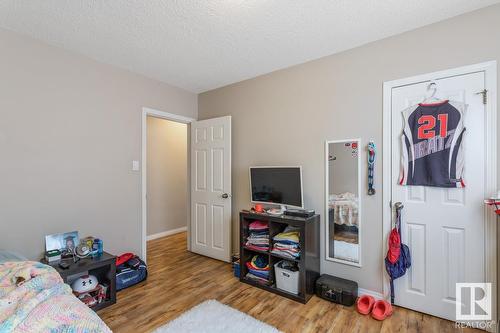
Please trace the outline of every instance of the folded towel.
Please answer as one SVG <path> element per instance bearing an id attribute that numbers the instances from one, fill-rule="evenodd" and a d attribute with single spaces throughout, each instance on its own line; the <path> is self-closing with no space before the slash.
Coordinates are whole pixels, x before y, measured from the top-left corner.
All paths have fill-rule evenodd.
<path id="1" fill-rule="evenodd" d="M 293 231 L 291 232 L 285 232 L 277 234 L 273 239 L 276 240 L 284 240 L 296 242 L 298 243 L 299 241 L 299 232 Z"/>
<path id="2" fill-rule="evenodd" d="M 268 266 L 267 266 L 263 268 L 256 267 L 254 264 L 250 263 L 247 262 L 247 267 L 250 269 L 260 271 L 266 272 L 264 271 L 270 271 L 270 267 Z"/>
<path id="3" fill-rule="evenodd" d="M 300 252 L 296 253 L 291 253 L 287 251 L 277 250 L 278 249 L 275 249 L 271 250 L 271 253 L 282 256 L 288 258 L 292 259 L 296 259 L 300 258 Z"/>
<path id="4" fill-rule="evenodd" d="M 267 271 L 261 271 L 249 269 L 248 272 L 256 276 L 261 278 L 268 279 L 269 277 L 269 272 Z"/>
<path id="5" fill-rule="evenodd" d="M 268 234 L 264 235 L 254 235 L 250 234 L 248 237 L 248 239 L 269 239 L 269 235 Z"/>
<path id="6" fill-rule="evenodd" d="M 246 278 L 247 278 L 251 280 L 255 281 L 262 284 L 268 284 L 269 282 L 269 280 L 264 278 L 259 277 L 251 273 L 247 273 Z"/>
<path id="7" fill-rule="evenodd" d="M 245 247 L 251 250 L 263 251 L 267 251 L 269 250 L 269 246 L 259 245 L 259 246 L 247 243 L 246 242 Z"/>
<path id="8" fill-rule="evenodd" d="M 267 222 L 259 221 L 255 221 L 249 224 L 249 229 L 252 230 L 262 230 L 269 229 L 268 223 Z"/>
<path id="9" fill-rule="evenodd" d="M 255 239 L 249 238 L 248 237 L 247 242 L 255 244 L 269 244 L 269 240 L 267 239 Z"/>
<path id="10" fill-rule="evenodd" d="M 275 241 L 275 243 L 278 243 L 286 245 L 290 245 L 299 247 L 299 243 L 296 241 L 290 240 L 286 240 L 282 239 L 282 240 Z"/>

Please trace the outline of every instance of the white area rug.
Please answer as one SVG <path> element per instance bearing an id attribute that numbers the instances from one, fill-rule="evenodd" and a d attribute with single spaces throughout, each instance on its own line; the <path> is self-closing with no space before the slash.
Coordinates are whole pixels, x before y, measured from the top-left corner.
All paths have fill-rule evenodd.
<path id="1" fill-rule="evenodd" d="M 222 333 L 226 332 L 249 333 L 280 333 L 277 329 L 246 314 L 213 300 L 208 300 L 192 308 L 177 318 L 156 330 L 155 333 Z"/>
<path id="2" fill-rule="evenodd" d="M 339 241 L 337 240 L 333 242 L 334 244 L 334 254 L 335 258 L 342 259 L 350 260 L 351 261 L 358 262 L 359 260 L 359 248 L 358 244 L 349 243 L 344 241 Z"/>

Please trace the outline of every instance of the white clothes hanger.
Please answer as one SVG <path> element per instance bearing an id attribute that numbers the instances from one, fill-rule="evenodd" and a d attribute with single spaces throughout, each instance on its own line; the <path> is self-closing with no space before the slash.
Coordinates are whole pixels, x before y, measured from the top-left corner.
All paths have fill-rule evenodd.
<path id="1" fill-rule="evenodd" d="M 432 103 L 441 102 L 447 99 L 441 98 L 440 98 L 437 93 L 438 93 L 438 84 L 433 80 L 428 84 L 427 89 L 427 95 L 421 103 L 425 104 L 428 103 Z"/>

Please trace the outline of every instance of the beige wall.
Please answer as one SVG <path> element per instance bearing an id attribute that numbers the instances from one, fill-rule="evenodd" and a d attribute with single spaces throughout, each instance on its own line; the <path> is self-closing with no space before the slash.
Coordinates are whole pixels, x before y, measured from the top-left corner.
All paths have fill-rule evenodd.
<path id="1" fill-rule="evenodd" d="M 196 118 L 197 114 L 197 98 L 195 94 L 74 54 L 4 30 L 0 31 L 0 247 L 18 251 L 31 258 L 39 257 L 44 248 L 44 235 L 64 231 L 79 230 L 81 235 L 94 235 L 103 239 L 105 249 L 117 254 L 127 251 L 139 253 L 141 246 L 140 172 L 131 171 L 132 160 L 141 160 L 141 114 L 143 106 Z"/>
<path id="2" fill-rule="evenodd" d="M 382 152 L 382 85 L 385 81 L 492 60 L 500 60 L 500 6 L 497 5 L 370 44 L 348 51 L 201 94 L 199 98 L 199 115 L 201 119 L 232 114 L 233 134 L 233 207 L 234 239 L 233 246 L 237 246 L 238 210 L 249 208 L 248 165 L 303 165 L 305 207 L 314 209 L 324 217 L 324 140 L 330 140 L 361 137 L 364 144 L 373 138 L 379 148 L 379 157 Z M 322 272 L 356 280 L 361 287 L 375 291 L 382 291 L 383 258 L 382 249 L 382 192 L 380 188 L 382 171 L 380 156 L 376 168 L 377 195 L 369 198 L 366 194 L 366 184 L 363 185 L 363 210 L 362 257 L 363 267 L 357 268 L 322 260 Z M 366 166 L 366 153 L 361 163 Z M 324 249 L 324 236 L 321 240 Z"/>
<path id="3" fill-rule="evenodd" d="M 188 180 L 187 131 L 188 126 L 185 124 L 153 117 L 147 117 L 147 236 L 187 226 L 188 194 Z"/>

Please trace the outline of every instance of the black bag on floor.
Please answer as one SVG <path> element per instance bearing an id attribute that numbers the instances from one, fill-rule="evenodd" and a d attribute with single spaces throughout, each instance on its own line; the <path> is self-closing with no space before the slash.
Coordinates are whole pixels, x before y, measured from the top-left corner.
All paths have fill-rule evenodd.
<path id="1" fill-rule="evenodd" d="M 139 257 L 135 256 L 124 263 L 116 267 L 116 290 L 121 290 L 127 288 L 136 284 L 146 279 L 147 277 L 147 267 L 145 263 Z"/>

